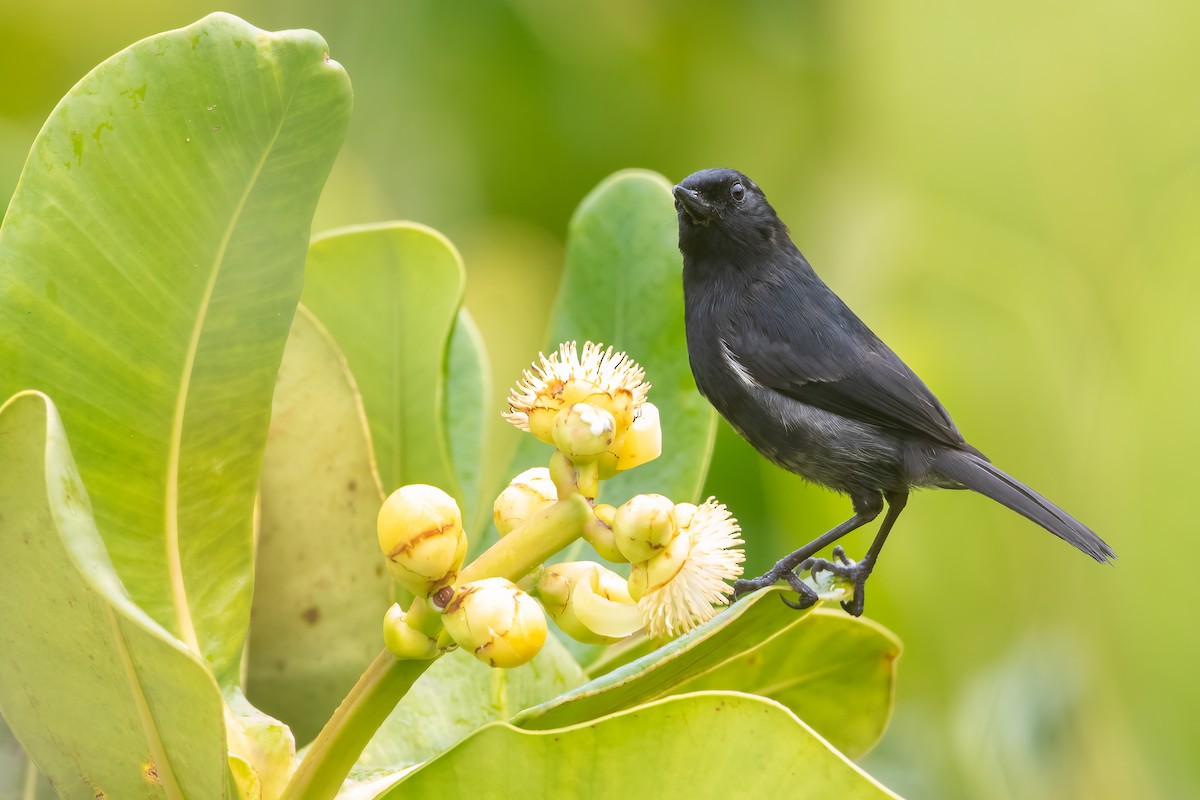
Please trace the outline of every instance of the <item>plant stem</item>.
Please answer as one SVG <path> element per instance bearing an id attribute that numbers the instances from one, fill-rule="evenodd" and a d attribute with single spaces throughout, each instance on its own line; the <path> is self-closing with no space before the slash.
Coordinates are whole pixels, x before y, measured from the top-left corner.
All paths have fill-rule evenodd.
<path id="1" fill-rule="evenodd" d="M 332 800 L 367 744 L 387 717 L 419 677 L 427 670 L 434 660 L 397 660 L 386 648 L 375 659 L 340 705 L 313 743 L 282 794 L 280 800 Z"/>
<path id="2" fill-rule="evenodd" d="M 586 498 L 577 493 L 570 493 L 502 538 L 461 571 L 458 581 L 465 582 L 491 577 L 503 577 L 516 582 L 540 564 L 569 545 L 582 535 L 584 523 L 592 517 L 593 512 Z"/>

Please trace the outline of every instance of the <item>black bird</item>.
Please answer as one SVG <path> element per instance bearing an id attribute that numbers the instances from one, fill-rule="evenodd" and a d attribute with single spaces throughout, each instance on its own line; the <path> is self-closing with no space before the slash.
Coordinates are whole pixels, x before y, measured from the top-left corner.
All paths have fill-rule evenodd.
<path id="1" fill-rule="evenodd" d="M 855 515 L 781 560 L 763 576 L 734 584 L 738 595 L 784 580 L 801 595 L 796 608 L 809 607 L 818 597 L 797 574 L 804 569 L 828 571 L 853 581 L 854 597 L 842 606 L 856 617 L 864 608 L 864 585 L 912 487 L 967 488 L 991 498 L 1035 522 L 1103 564 L 1116 554 L 1092 531 L 1028 487 L 992 465 L 981 452 L 967 443 L 931 390 L 815 274 L 758 186 L 743 174 L 731 169 L 708 169 L 689 176 L 673 189 L 678 215 L 689 361 L 700 391 L 743 438 L 774 463 L 811 481 L 850 496 Z M 851 563 L 840 547 L 833 549 L 834 561 L 812 558 L 818 551 L 879 516 L 887 501 L 887 512 L 863 560 Z"/>

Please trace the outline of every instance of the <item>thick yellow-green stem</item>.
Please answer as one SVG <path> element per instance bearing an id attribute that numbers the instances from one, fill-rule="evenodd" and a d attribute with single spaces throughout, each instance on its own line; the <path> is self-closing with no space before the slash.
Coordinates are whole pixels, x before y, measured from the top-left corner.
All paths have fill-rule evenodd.
<path id="1" fill-rule="evenodd" d="M 321 731 L 282 794 L 281 800 L 332 800 L 365 747 L 383 722 L 433 660 L 397 660 L 386 648 L 373 661 Z"/>
<path id="2" fill-rule="evenodd" d="M 501 539 L 460 572 L 459 583 L 491 577 L 503 577 L 516 582 L 540 564 L 573 542 L 582 535 L 585 523 L 592 517 L 591 506 L 585 498 L 576 492 L 562 498 Z"/>

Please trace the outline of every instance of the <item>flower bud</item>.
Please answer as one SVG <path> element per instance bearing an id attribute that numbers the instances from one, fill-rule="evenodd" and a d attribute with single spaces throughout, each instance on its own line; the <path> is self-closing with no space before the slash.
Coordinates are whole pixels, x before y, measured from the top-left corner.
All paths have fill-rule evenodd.
<path id="1" fill-rule="evenodd" d="M 596 457 L 605 452 L 612 445 L 616 435 L 614 417 L 606 410 L 584 403 L 576 403 L 558 414 L 554 424 L 554 439 L 556 447 L 574 460 Z"/>
<path id="2" fill-rule="evenodd" d="M 680 530 L 667 546 L 648 560 L 633 563 L 628 582 L 629 593 L 635 600 L 639 600 L 648 593 L 663 587 L 670 582 L 683 567 L 691 548 L 691 536 L 687 530 Z"/>
<path id="3" fill-rule="evenodd" d="M 537 585 L 537 594 L 547 612 L 555 621 L 559 628 L 577 641 L 590 644 L 610 644 L 633 633 L 643 626 L 642 614 L 629 594 L 623 578 L 605 567 L 589 561 L 558 563 L 546 567 Z"/>
<path id="4" fill-rule="evenodd" d="M 556 406 L 537 406 L 530 409 L 527 413 L 527 423 L 530 432 L 540 440 L 548 444 L 554 444 L 553 431 L 555 420 L 560 412 L 560 408 Z"/>
<path id="5" fill-rule="evenodd" d="M 467 540 L 462 527 L 461 515 L 454 499 L 436 487 L 420 484 L 414 484 L 399 488 L 386 499 L 378 515 L 377 528 L 379 542 L 394 578 L 413 594 L 424 597 L 441 587 L 453 582 L 466 554 Z"/>
<path id="6" fill-rule="evenodd" d="M 493 667 L 510 668 L 527 663 L 539 652 L 546 638 L 548 626 L 540 604 L 510 581 L 502 578 L 488 578 L 458 586 L 454 597 L 446 606 L 443 621 L 446 630 L 457 643 L 477 658 Z"/>
<path id="7" fill-rule="evenodd" d="M 634 497 L 617 509 L 612 527 L 617 547 L 627 560 L 634 563 L 648 560 L 668 544 L 676 532 L 675 505 L 670 499 L 658 494 L 642 494 Z"/>
<path id="8" fill-rule="evenodd" d="M 660 420 L 658 409 L 651 403 L 643 403 L 640 408 L 638 415 L 623 436 L 614 444 L 613 452 L 617 457 L 616 470 L 621 471 L 630 469 L 658 458 L 662 451 L 662 438 Z"/>
<path id="9" fill-rule="evenodd" d="M 387 647 L 397 658 L 411 660 L 427 660 L 435 657 L 439 652 L 436 641 L 422 632 L 411 627 L 407 624 L 405 613 L 398 604 L 393 604 L 385 614 L 383 629 L 384 640 Z"/>
<path id="10" fill-rule="evenodd" d="M 690 526 L 698 508 L 695 504 L 689 503 L 679 503 L 675 505 L 675 518 L 677 526 L 681 529 L 685 529 Z"/>
<path id="11" fill-rule="evenodd" d="M 504 536 L 558 500 L 557 491 L 547 468 L 540 467 L 527 470 L 515 477 L 496 499 L 493 510 L 495 525 L 500 535 Z"/>
<path id="12" fill-rule="evenodd" d="M 617 548 L 612 526 L 616 510 L 613 506 L 606 504 L 598 504 L 593 508 L 594 516 L 585 523 L 583 534 L 584 538 L 596 551 L 601 558 L 614 563 L 621 563 L 629 561 Z"/>

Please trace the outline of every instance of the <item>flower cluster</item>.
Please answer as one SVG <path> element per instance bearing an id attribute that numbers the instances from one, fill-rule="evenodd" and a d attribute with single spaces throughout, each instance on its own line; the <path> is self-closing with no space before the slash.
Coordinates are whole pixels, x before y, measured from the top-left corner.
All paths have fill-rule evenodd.
<path id="1" fill-rule="evenodd" d="M 458 645 L 492 667 L 515 667 L 532 659 L 547 638 L 547 613 L 564 633 L 585 643 L 613 643 L 643 629 L 651 638 L 678 635 L 711 618 L 733 593 L 727 582 L 741 575 L 740 529 L 724 505 L 711 498 L 703 504 L 677 503 L 659 494 L 639 494 L 618 507 L 594 503 L 602 479 L 656 458 L 662 450 L 658 410 L 646 400 L 648 388 L 642 369 L 623 353 L 589 342 L 580 351 L 572 341 L 533 365 L 510 394 L 507 420 L 557 448 L 549 466 L 521 472 L 496 498 L 492 516 L 501 539 L 467 568 L 463 566 L 467 543 L 458 506 L 450 496 L 433 486 L 405 485 L 386 499 L 378 520 L 379 542 L 393 577 L 416 598 L 407 612 L 395 604 L 385 617 L 384 640 L 397 658 L 429 659 Z M 581 561 L 540 566 L 540 562 L 582 536 L 607 560 L 630 564 L 628 579 L 597 563 Z M 514 582 L 529 574 L 529 594 Z"/>
<path id="2" fill-rule="evenodd" d="M 567 342 L 549 356 L 539 354 L 539 361 L 526 370 L 508 397 L 509 411 L 503 417 L 517 427 L 556 447 L 574 463 L 595 463 L 601 479 L 654 460 L 661 452 L 661 431 L 657 409 L 645 400 L 650 386 L 645 382 L 643 369 L 625 354 L 588 341 L 580 351 L 574 342 Z"/>

